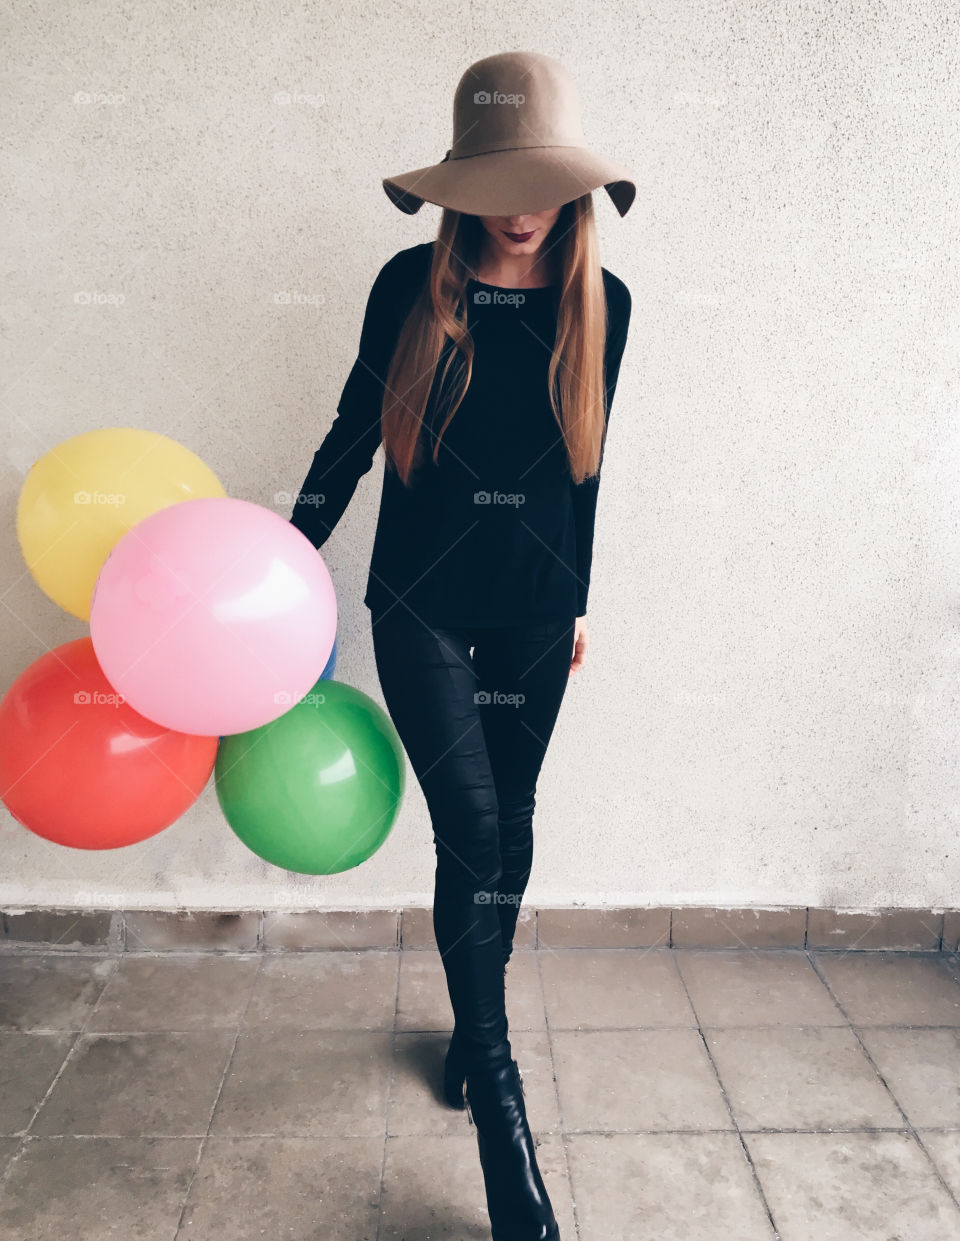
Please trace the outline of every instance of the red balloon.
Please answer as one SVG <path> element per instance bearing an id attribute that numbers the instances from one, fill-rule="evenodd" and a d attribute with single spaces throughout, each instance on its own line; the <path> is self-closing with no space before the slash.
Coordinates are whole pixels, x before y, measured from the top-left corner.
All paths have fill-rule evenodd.
<path id="1" fill-rule="evenodd" d="M 192 735 L 166 729 L 141 715 L 124 702 L 103 674 L 89 636 L 65 644 L 35 660 L 15 681 L 0 703 L 0 799 L 22 826 L 55 843 L 81 849 L 110 849 L 141 842 L 169 826 L 196 801 L 213 771 L 219 741 L 217 737 Z"/>

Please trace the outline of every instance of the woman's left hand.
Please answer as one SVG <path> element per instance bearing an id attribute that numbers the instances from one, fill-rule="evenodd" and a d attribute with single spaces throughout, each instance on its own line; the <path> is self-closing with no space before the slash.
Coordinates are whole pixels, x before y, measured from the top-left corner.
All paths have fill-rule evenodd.
<path id="1" fill-rule="evenodd" d="M 589 634 L 586 617 L 576 617 L 575 623 L 573 655 L 568 675 L 575 673 L 583 666 L 589 643 Z"/>

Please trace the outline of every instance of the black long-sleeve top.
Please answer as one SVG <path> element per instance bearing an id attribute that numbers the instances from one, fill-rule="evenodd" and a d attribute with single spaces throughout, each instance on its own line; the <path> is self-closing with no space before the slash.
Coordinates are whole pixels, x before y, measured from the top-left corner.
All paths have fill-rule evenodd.
<path id="1" fill-rule="evenodd" d="M 394 607 L 412 611 L 428 624 L 490 626 L 563 619 L 586 613 L 600 472 L 576 485 L 571 478 L 566 449 L 549 401 L 547 374 L 556 331 L 559 285 L 509 290 L 470 279 L 467 285 L 468 324 L 475 346 L 472 376 L 466 395 L 441 438 L 437 464 L 428 458 L 408 488 L 384 462 L 381 502 L 364 602 L 375 613 Z M 381 444 L 381 408 L 387 372 L 402 324 L 431 267 L 433 241 L 399 251 L 379 271 L 368 299 L 356 361 L 346 381 L 335 420 L 316 452 L 290 519 L 319 550 L 329 538 Z M 608 423 L 630 319 L 631 297 L 626 284 L 603 268 L 608 320 L 605 356 L 606 418 Z M 437 389 L 433 389 L 422 434 L 430 436 Z"/>

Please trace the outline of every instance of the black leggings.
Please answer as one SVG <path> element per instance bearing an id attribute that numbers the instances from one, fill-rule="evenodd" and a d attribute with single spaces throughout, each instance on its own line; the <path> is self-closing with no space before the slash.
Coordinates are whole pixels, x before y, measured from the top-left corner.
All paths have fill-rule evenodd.
<path id="1" fill-rule="evenodd" d="M 532 865 L 535 794 L 539 774 L 567 684 L 573 652 L 574 619 L 506 627 L 431 628 L 400 604 L 371 617 L 377 671 L 387 707 L 423 791 L 431 817 L 436 856 L 433 922 L 464 1061 L 469 1068 L 502 1067 L 512 1058 L 504 1000 L 504 964 L 512 948 L 520 905 Z"/>

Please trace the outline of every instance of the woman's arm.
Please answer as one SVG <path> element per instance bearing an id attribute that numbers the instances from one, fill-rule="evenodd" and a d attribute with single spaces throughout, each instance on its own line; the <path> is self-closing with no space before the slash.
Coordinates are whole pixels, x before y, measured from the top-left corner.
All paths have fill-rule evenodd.
<path id="1" fill-rule="evenodd" d="M 381 411 L 387 373 L 401 325 L 399 318 L 398 258 L 396 254 L 381 268 L 368 297 L 357 356 L 343 390 L 334 421 L 315 454 L 294 506 L 291 521 L 318 550 L 329 538 L 354 494 L 361 477 L 371 469 L 376 451 L 381 442 Z"/>
<path id="2" fill-rule="evenodd" d="M 600 465 L 598 472 L 578 485 L 571 482 L 576 537 L 577 617 L 586 615 L 591 572 L 595 519 L 600 479 Z M 601 466 L 611 410 L 627 336 L 633 301 L 626 285 L 619 281 L 617 303 L 610 306 L 610 323 L 605 356 L 606 419 L 600 457 Z"/>

